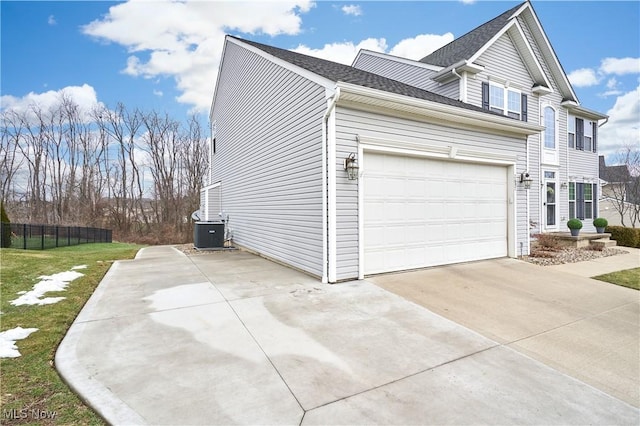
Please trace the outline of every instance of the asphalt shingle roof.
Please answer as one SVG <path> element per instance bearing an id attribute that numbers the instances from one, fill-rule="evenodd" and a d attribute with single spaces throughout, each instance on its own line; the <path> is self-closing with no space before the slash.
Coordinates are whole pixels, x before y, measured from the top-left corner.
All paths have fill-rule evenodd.
<path id="1" fill-rule="evenodd" d="M 376 74 L 338 63 L 310 56 L 236 37 L 228 36 L 244 43 L 251 45 L 271 55 L 335 82 L 343 82 L 406 96 L 430 101 L 480 112 L 496 115 L 500 115 L 473 105 L 437 94 L 391 79 Z"/>
<path id="2" fill-rule="evenodd" d="M 478 27 L 428 55 L 420 60 L 420 62 L 443 67 L 447 67 L 463 60 L 468 59 L 472 56 L 494 36 L 508 23 L 509 19 L 526 1 L 507 11 L 495 18 Z"/>

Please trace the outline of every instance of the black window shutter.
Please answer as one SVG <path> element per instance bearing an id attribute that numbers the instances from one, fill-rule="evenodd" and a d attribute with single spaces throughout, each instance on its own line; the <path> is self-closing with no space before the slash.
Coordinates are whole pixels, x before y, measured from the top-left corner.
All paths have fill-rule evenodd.
<path id="1" fill-rule="evenodd" d="M 576 149 L 583 150 L 584 150 L 584 120 L 579 118 L 576 118 Z"/>
<path id="2" fill-rule="evenodd" d="M 527 120 L 528 122 L 528 115 L 527 117 L 528 112 L 527 95 L 522 93 L 521 98 L 521 120 L 526 122 Z"/>
<path id="3" fill-rule="evenodd" d="M 216 151 L 216 140 L 214 137 L 213 142 L 213 152 L 215 155 Z"/>
<path id="4" fill-rule="evenodd" d="M 597 191 L 598 185 L 593 183 L 592 187 L 593 207 L 593 214 L 592 216 L 594 219 L 598 217 L 598 198 Z"/>
<path id="5" fill-rule="evenodd" d="M 485 82 L 482 82 L 482 108 L 488 110 L 489 108 L 489 83 Z"/>
<path id="6" fill-rule="evenodd" d="M 584 184 L 582 183 L 576 183 L 576 217 L 581 220 L 585 219 L 584 218 Z"/>
<path id="7" fill-rule="evenodd" d="M 592 125 L 593 132 L 592 133 L 592 140 L 593 152 L 597 152 L 597 137 L 598 127 L 597 122 L 593 122 Z"/>

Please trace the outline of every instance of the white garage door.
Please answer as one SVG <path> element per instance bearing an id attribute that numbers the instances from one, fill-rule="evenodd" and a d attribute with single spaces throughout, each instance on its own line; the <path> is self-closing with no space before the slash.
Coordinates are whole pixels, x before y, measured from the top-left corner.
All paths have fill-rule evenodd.
<path id="1" fill-rule="evenodd" d="M 466 163 L 375 153 L 365 153 L 364 182 L 364 264 L 365 274 L 379 273 L 507 256 L 507 168 L 502 166 Z"/>

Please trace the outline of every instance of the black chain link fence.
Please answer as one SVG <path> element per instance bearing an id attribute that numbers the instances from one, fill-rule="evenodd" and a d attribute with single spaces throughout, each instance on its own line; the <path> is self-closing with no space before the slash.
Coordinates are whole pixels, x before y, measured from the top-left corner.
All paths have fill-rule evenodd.
<path id="1" fill-rule="evenodd" d="M 112 243 L 112 230 L 99 228 L 70 226 L 46 225 L 23 224 L 13 223 L 2 223 L 0 228 L 2 233 L 2 241 L 8 241 L 6 234 L 10 234 L 10 247 L 15 249 L 36 250 L 41 250 L 58 247 L 77 245 L 85 243 Z"/>

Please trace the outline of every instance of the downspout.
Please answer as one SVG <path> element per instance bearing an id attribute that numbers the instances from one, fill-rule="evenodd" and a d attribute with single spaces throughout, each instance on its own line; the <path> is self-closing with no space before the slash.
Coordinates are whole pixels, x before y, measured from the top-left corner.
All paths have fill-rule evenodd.
<path id="1" fill-rule="evenodd" d="M 529 255 L 531 251 L 531 222 L 530 211 L 531 207 L 530 202 L 530 190 L 525 190 L 526 194 L 526 224 L 527 234 L 526 238 L 527 244 L 527 255 Z M 529 142 L 528 144 L 529 137 L 528 135 L 525 139 L 526 163 L 526 172 L 530 174 Z M 522 256 L 522 250 L 521 253 Z"/>
<path id="2" fill-rule="evenodd" d="M 323 117 L 322 125 L 323 139 L 322 162 L 323 185 L 322 186 L 323 207 L 322 226 L 323 230 L 322 235 L 323 264 L 322 279 L 322 283 L 329 283 L 329 226 L 329 202 L 328 198 L 329 194 L 329 160 L 330 156 L 329 147 L 329 133 L 328 124 L 329 118 L 335 107 L 340 97 L 340 88 L 336 86 L 333 96 L 328 101 L 327 109 Z"/>
<path id="3" fill-rule="evenodd" d="M 466 102 L 466 86 L 464 91 L 463 90 L 463 82 L 462 77 L 456 70 L 454 66 L 451 71 L 452 75 L 454 75 L 459 81 L 459 94 L 458 99 L 461 101 Z M 464 94 L 464 96 L 463 97 L 463 92 Z"/>
<path id="4" fill-rule="evenodd" d="M 544 233 L 544 228 L 546 211 L 544 204 L 545 200 L 542 189 L 544 185 L 544 180 L 542 164 L 543 158 L 544 133 L 540 132 L 538 136 L 538 168 L 538 184 L 536 189 L 537 193 L 536 195 L 538 202 L 538 225 L 539 233 Z M 538 124 L 543 125 L 542 98 L 538 97 Z"/>

